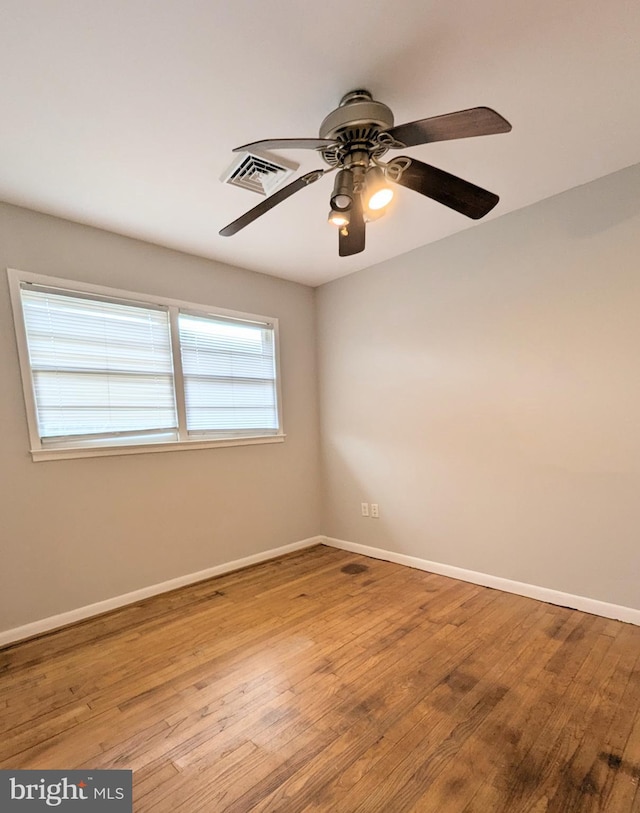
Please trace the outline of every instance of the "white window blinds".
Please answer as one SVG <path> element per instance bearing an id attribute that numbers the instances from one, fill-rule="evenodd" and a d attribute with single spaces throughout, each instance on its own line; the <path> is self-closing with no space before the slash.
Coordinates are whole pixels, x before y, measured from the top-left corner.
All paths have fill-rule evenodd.
<path id="1" fill-rule="evenodd" d="M 261 324 L 205 315 L 196 315 L 181 311 L 178 322 L 184 383 L 187 429 L 190 435 L 203 433 L 225 435 L 276 434 L 279 426 L 277 403 L 274 330 L 271 324 Z"/>
<path id="2" fill-rule="evenodd" d="M 27 285 L 20 289 L 32 376 L 39 433 L 43 441 L 86 436 L 99 437 L 176 433 L 177 422 L 168 309 L 129 304 Z"/>
<path id="3" fill-rule="evenodd" d="M 285 437 L 282 426 L 278 363 L 278 319 L 161 297 L 8 269 L 32 458 L 42 460 L 282 442 Z"/>

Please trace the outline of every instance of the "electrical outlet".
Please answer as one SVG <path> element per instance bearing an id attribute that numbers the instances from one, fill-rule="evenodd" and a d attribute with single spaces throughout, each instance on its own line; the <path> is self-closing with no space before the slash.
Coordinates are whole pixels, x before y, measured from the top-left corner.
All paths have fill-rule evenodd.
<path id="1" fill-rule="evenodd" d="M 361 505 L 361 512 L 363 517 L 368 517 L 369 515 L 369 504 L 366 502 L 362 502 Z"/>
<path id="2" fill-rule="evenodd" d="M 370 516 L 373 518 L 379 518 L 379 507 L 377 503 L 372 503 L 370 507 Z"/>

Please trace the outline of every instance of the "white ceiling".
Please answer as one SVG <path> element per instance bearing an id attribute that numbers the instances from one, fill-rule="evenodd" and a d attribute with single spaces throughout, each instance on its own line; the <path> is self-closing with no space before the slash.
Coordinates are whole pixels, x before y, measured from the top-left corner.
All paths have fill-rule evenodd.
<path id="1" fill-rule="evenodd" d="M 320 122 L 348 90 L 365 87 L 394 110 L 396 124 L 479 105 L 491 106 L 513 123 L 513 133 L 416 147 L 409 153 L 500 194 L 501 200 L 490 219 L 640 161 L 640 3 L 629 0 L 386 0 L 328 0 L 315 4 L 285 0 L 1 0 L 0 15 L 0 199 L 214 259 L 314 285 L 384 260 L 476 224 L 407 189 L 399 189 L 392 211 L 368 227 L 366 252 L 347 259 L 337 257 L 337 231 L 326 223 L 332 176 L 304 189 L 232 238 L 218 237 L 217 230 L 261 200 L 255 193 L 223 185 L 218 178 L 232 161 L 232 147 L 265 137 L 316 137 Z M 300 172 L 323 166 L 317 154 L 298 151 L 281 154 L 301 164 Z"/>

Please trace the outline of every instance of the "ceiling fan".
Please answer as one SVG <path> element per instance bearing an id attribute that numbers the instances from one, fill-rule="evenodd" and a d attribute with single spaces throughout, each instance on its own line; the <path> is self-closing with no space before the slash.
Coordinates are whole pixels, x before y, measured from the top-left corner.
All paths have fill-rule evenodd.
<path id="1" fill-rule="evenodd" d="M 511 131 L 511 124 L 491 108 L 477 107 L 394 126 L 393 114 L 388 106 L 375 100 L 367 90 L 354 90 L 343 97 L 338 107 L 325 118 L 320 127 L 319 138 L 284 139 L 265 139 L 235 148 L 234 152 L 249 150 L 308 149 L 318 151 L 330 168 L 308 172 L 280 189 L 222 229 L 219 235 L 232 236 L 272 208 L 329 172 L 337 171 L 330 203 L 329 221 L 339 228 L 339 255 L 348 257 L 365 249 L 365 224 L 383 214 L 394 193 L 390 182 L 409 188 L 473 219 L 479 219 L 492 210 L 499 200 L 498 196 L 456 176 L 411 157 L 398 156 L 385 163 L 380 159 L 389 151 L 435 142 Z"/>

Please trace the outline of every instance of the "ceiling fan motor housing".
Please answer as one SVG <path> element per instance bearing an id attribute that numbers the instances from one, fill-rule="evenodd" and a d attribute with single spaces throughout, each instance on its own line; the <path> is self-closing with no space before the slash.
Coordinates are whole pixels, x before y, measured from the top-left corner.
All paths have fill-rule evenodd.
<path id="1" fill-rule="evenodd" d="M 377 143 L 376 138 L 378 133 L 393 126 L 394 120 L 392 112 L 388 106 L 374 99 L 367 90 L 355 90 L 345 95 L 337 108 L 328 115 L 321 124 L 319 134 L 321 138 L 334 139 L 340 142 L 341 147 L 323 150 L 322 154 L 326 161 L 334 166 L 343 164 L 344 154 L 357 149 L 368 153 L 382 151 Z"/>
<path id="2" fill-rule="evenodd" d="M 338 138 L 343 137 L 351 131 L 375 129 L 380 130 L 385 130 L 393 126 L 394 120 L 392 112 L 388 106 L 373 99 L 368 91 L 360 90 L 351 92 L 343 97 L 338 108 L 331 112 L 322 122 L 319 133 L 321 138 Z"/>

